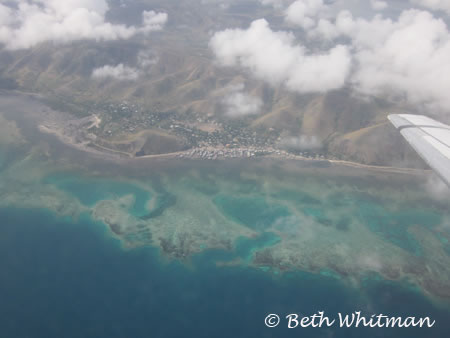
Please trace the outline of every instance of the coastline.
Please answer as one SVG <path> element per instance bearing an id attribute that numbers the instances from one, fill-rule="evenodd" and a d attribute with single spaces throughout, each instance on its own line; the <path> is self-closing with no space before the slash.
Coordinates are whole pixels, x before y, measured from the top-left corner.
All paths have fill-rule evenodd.
<path id="1" fill-rule="evenodd" d="M 286 160 L 318 162 L 326 162 L 335 165 L 339 165 L 362 169 L 374 170 L 380 172 L 413 174 L 420 175 L 431 172 L 430 170 L 385 166 L 370 165 L 351 161 L 330 159 L 324 157 L 320 158 L 314 158 L 293 154 L 286 151 L 274 148 L 241 147 L 237 148 L 217 147 L 203 147 L 193 148 L 183 151 L 174 152 L 141 156 L 132 156 L 131 154 L 112 149 L 90 142 L 76 143 L 71 138 L 66 136 L 60 131 L 48 127 L 44 125 L 39 125 L 39 130 L 44 133 L 53 135 L 66 145 L 82 151 L 100 156 L 107 160 L 115 160 L 121 162 L 125 162 L 129 160 L 137 161 L 150 159 L 161 160 L 179 159 L 202 160 L 214 161 L 218 160 L 235 159 L 250 159 L 248 158 Z"/>
<path id="2" fill-rule="evenodd" d="M 381 173 L 379 177 L 386 177 L 390 181 L 390 175 L 385 175 L 385 173 L 401 174 L 410 174 L 401 179 L 409 180 L 413 180 L 412 174 L 422 175 L 425 171 L 405 168 L 385 167 L 373 166 L 347 161 L 333 160 L 324 158 L 313 159 L 298 155 L 290 154 L 282 150 L 271 148 L 258 148 L 254 147 L 244 148 L 218 148 L 210 147 L 190 149 L 186 151 L 138 157 L 133 157 L 123 153 L 119 154 L 106 152 L 93 148 L 89 142 L 78 142 L 69 135 L 63 133 L 64 130 L 56 128 L 50 128 L 41 123 L 35 123 L 35 120 L 29 119 L 27 115 L 23 120 L 28 120 L 28 127 L 37 132 L 33 137 L 32 142 L 38 141 L 41 137 L 41 135 L 53 135 L 50 137 L 46 136 L 42 136 L 47 142 L 54 142 L 60 146 L 60 153 L 62 154 L 69 150 L 68 147 L 77 149 L 79 154 L 80 158 L 84 158 L 87 154 L 93 154 L 102 161 L 109 162 L 108 165 L 112 162 L 116 162 L 128 167 L 129 163 L 143 168 L 145 161 L 149 159 L 162 160 L 169 160 L 176 159 L 179 161 L 170 161 L 170 165 L 177 166 L 180 164 L 183 166 L 189 166 L 197 161 L 198 165 L 215 166 L 221 166 L 226 162 L 233 165 L 233 160 L 248 159 L 248 163 L 252 163 L 253 168 L 257 166 L 271 171 L 275 166 L 286 166 L 287 172 L 301 168 L 307 172 L 316 173 L 320 176 L 319 180 L 323 180 L 322 174 L 328 171 L 342 175 L 355 177 L 364 176 L 375 176 L 375 173 Z M 161 224 L 167 225 L 168 224 L 172 225 L 175 233 L 186 224 L 195 231 L 204 235 L 205 228 L 196 229 L 196 225 L 201 224 L 209 224 L 203 219 L 219 219 L 214 208 L 209 209 L 203 206 L 210 205 L 210 201 L 207 193 L 199 196 L 192 201 L 193 194 L 201 190 L 201 184 L 196 187 L 187 187 L 190 189 L 175 192 L 170 189 L 174 187 L 167 187 L 169 193 L 163 191 L 162 196 L 173 194 L 177 195 L 179 199 L 177 203 L 184 206 L 180 209 L 170 209 L 175 211 L 171 213 L 165 213 L 163 218 L 154 220 L 149 218 L 144 220 L 142 219 L 130 217 L 124 204 L 121 199 L 115 199 L 103 202 L 98 205 L 96 211 L 99 216 L 97 219 L 108 225 L 112 231 L 111 225 L 118 223 L 130 226 L 123 230 L 123 237 L 116 234 L 115 238 L 120 238 L 124 239 L 126 235 L 142 234 L 144 230 L 151 234 L 153 238 L 164 239 L 160 246 L 165 249 L 170 257 L 178 257 L 184 259 L 191 252 L 195 253 L 198 249 L 203 247 L 201 245 L 205 240 L 196 239 L 198 242 L 190 248 L 184 246 L 183 242 L 172 242 L 172 238 L 167 239 L 161 229 Z M 344 276 L 354 271 L 349 267 L 344 265 L 336 266 L 332 258 L 325 253 L 323 257 L 324 266 L 329 267 L 334 267 L 337 271 L 341 271 L 341 275 Z M 415 280 L 416 273 L 410 265 L 411 274 L 402 274 L 396 277 L 391 274 L 381 273 L 382 276 L 387 279 L 397 280 L 402 277 L 410 277 Z M 184 214 L 179 210 L 201 210 L 206 213 L 203 218 L 198 219 L 189 214 Z M 340 244 L 345 243 L 344 238 L 349 235 L 343 231 L 339 232 L 333 229 L 335 235 L 331 238 Z M 314 231 L 321 231 L 321 229 L 326 233 L 331 233 L 328 227 L 333 226 L 334 219 L 330 218 L 333 222 L 330 223 L 328 219 L 324 216 L 323 228 L 314 228 Z M 279 186 L 284 188 L 287 181 L 291 180 L 292 184 L 286 186 L 288 188 L 298 184 L 293 178 L 286 175 L 282 175 L 284 182 Z M 310 266 L 306 262 L 296 266 L 299 270 L 303 270 L 315 272 L 314 268 L 314 264 Z M 430 281 L 422 281 L 418 279 L 417 285 L 423 290 L 429 291 L 433 286 L 426 284 Z M 213 243 L 220 228 L 225 228 L 219 226 L 213 230 L 207 239 Z M 364 234 L 371 240 L 373 240 L 380 245 L 386 245 L 381 241 L 376 241 L 377 235 L 370 236 L 370 232 L 364 228 Z M 343 213 L 347 213 L 350 209 L 346 209 L 338 204 L 333 204 L 326 210 L 337 210 L 344 208 Z M 225 242 L 212 245 L 210 248 L 223 247 Z M 309 252 L 310 248 L 306 243 L 305 247 L 299 246 L 299 250 L 301 249 Z M 317 200 L 322 201 L 319 197 L 323 197 L 320 191 L 325 190 L 320 188 L 317 192 L 318 196 Z M 265 164 L 265 159 L 271 159 L 276 160 L 276 164 L 267 160 L 267 166 L 259 164 Z M 315 215 L 302 215 L 300 216 L 310 220 Z M 189 191 L 187 199 L 182 199 L 183 192 Z M 253 172 L 250 168 L 250 175 L 244 176 L 251 181 Z M 138 237 L 136 241 L 138 247 L 142 245 Z M 298 198 L 306 198 L 304 203 L 309 203 L 307 197 L 301 196 Z M 275 259 L 272 263 L 275 267 L 279 265 Z M 307 205 L 307 209 L 315 210 L 313 206 Z M 336 225 L 339 220 L 340 215 L 336 215 Z M 297 211 L 293 211 L 293 217 L 297 215 Z M 242 175 L 240 168 L 236 173 Z M 115 221 L 113 222 L 104 222 L 108 219 Z M 289 199 L 282 203 L 289 204 Z M 59 126 L 55 120 L 55 124 L 50 126 Z M 333 237 L 341 235 L 342 238 Z M 348 247 L 351 248 L 354 246 L 349 244 Z M 234 176 L 230 181 L 235 181 Z M 71 163 L 75 159 L 71 157 Z M 355 170 L 349 170 L 349 168 L 355 168 Z M 229 187 L 229 183 L 223 186 Z M 336 192 L 342 191 L 336 188 Z M 379 250 L 381 256 L 383 250 Z M 314 255 L 317 258 L 320 253 Z M 280 266 L 284 266 L 283 260 Z M 141 242 L 147 245 L 148 242 Z M 147 162 L 152 164 L 157 162 Z M 200 201 L 200 197 L 205 199 Z M 235 233 L 239 233 L 238 228 Z M 230 239 L 226 236 L 225 240 Z M 200 204 L 203 200 L 204 204 Z M 288 222 L 286 226 L 290 226 Z M 399 255 L 394 256 L 403 257 Z"/>
<path id="3" fill-rule="evenodd" d="M 231 159 L 266 159 L 300 161 L 350 167 L 360 169 L 365 169 L 380 172 L 419 175 L 428 174 L 430 170 L 407 168 L 400 167 L 371 165 L 350 161 L 327 158 L 323 156 L 309 157 L 290 153 L 284 150 L 273 147 L 258 147 L 254 146 L 244 147 L 197 147 L 182 151 L 140 156 L 135 156 L 128 152 L 108 148 L 96 142 L 96 136 L 90 133 L 91 129 L 98 126 L 101 121 L 99 117 L 95 115 L 79 119 L 75 118 L 70 114 L 65 112 L 55 111 L 42 101 L 44 97 L 38 94 L 15 91 L 10 92 L 0 91 L 0 98 L 6 101 L 6 110 L 8 105 L 13 106 L 18 99 L 22 106 L 7 118 L 12 118 L 20 126 L 27 119 L 28 128 L 35 129 L 40 133 L 54 136 L 65 145 L 72 148 L 95 156 L 103 160 L 116 162 L 122 164 L 132 161 L 136 163 L 147 160 L 161 160 L 184 159 L 213 161 Z M 22 97 L 26 99 L 25 103 L 21 101 Z M 80 130 L 86 133 L 81 136 Z M 15 115 L 24 115 L 19 118 Z"/>

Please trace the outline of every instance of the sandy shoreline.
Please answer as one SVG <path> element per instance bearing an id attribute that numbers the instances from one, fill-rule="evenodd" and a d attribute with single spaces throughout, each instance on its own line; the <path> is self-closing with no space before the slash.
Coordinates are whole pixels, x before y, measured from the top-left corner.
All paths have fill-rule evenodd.
<path id="1" fill-rule="evenodd" d="M 337 165 L 355 168 L 373 170 L 379 172 L 417 174 L 429 173 L 429 170 L 384 166 L 369 165 L 360 163 L 342 160 L 336 160 L 324 158 L 319 159 L 306 157 L 289 153 L 285 151 L 272 148 L 234 148 L 216 147 L 192 148 L 188 150 L 170 153 L 159 154 L 140 156 L 133 156 L 128 153 L 122 152 L 87 142 L 81 143 L 74 142 L 71 138 L 66 136 L 60 131 L 46 127 L 45 125 L 38 125 L 41 132 L 53 135 L 66 145 L 82 151 L 100 156 L 106 160 L 113 160 L 121 162 L 125 162 L 130 160 L 137 161 L 142 161 L 150 159 L 160 160 L 181 159 L 199 160 L 222 161 L 229 159 L 249 158 L 260 159 L 292 160 L 296 161 L 325 162 Z M 209 155 L 203 156 L 197 154 L 207 154 Z"/>
<path id="2" fill-rule="evenodd" d="M 140 156 L 135 156 L 129 153 L 108 148 L 98 144 L 94 139 L 80 139 L 78 132 L 68 132 L 64 123 L 77 123 L 70 114 L 53 110 L 41 101 L 42 97 L 34 94 L 18 92 L 0 92 L 0 96 L 9 101 L 9 105 L 16 100 L 22 104 L 24 98 L 28 104 L 20 106 L 24 115 L 36 120 L 37 129 L 42 133 L 52 135 L 65 145 L 83 152 L 88 153 L 104 160 L 116 162 L 122 164 L 132 161 L 136 163 L 148 160 L 169 160 L 173 159 L 210 160 L 245 159 L 266 159 L 300 161 L 305 161 L 315 163 L 327 163 L 333 165 L 371 170 L 379 172 L 413 174 L 422 175 L 430 172 L 429 170 L 384 166 L 369 165 L 350 161 L 321 158 L 314 158 L 297 155 L 272 147 L 267 148 L 247 147 L 236 148 L 218 147 L 208 147 L 192 148 L 188 150 L 168 153 Z M 99 118 L 95 115 L 87 125 L 89 129 L 99 124 Z"/>

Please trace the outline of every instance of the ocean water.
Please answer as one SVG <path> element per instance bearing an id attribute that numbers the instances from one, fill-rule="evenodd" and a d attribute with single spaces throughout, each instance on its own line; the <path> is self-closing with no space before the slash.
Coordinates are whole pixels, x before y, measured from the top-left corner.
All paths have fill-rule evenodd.
<path id="1" fill-rule="evenodd" d="M 430 260 L 421 244 L 408 230 L 417 223 L 438 238 L 450 257 L 449 233 L 436 230 L 443 221 L 442 209 L 418 200 L 398 202 L 398 195 L 383 199 L 383 194 L 367 193 L 375 183 L 358 178 L 311 178 L 301 171 L 290 176 L 276 167 L 263 170 L 256 164 L 252 167 L 238 163 L 176 163 L 158 170 L 151 166 L 135 169 L 124 167 L 112 168 L 109 163 L 94 163 L 92 168 L 67 170 L 65 161 L 59 171 L 57 160 L 47 167 L 41 163 L 49 160 L 44 156 L 24 156 L 16 151 L 0 151 L 0 199 L 6 197 L 1 190 L 44 193 L 43 205 L 56 205 L 50 197 L 56 187 L 67 197 L 67 203 L 76 200 L 90 209 L 99 201 L 133 195 L 136 201 L 127 212 L 140 221 L 168 226 L 167 233 L 159 232 L 159 236 L 175 237 L 186 225 L 179 219 L 198 213 L 205 222 L 219 214 L 225 225 L 238 224 L 258 234 L 252 237 L 238 236 L 231 244 L 231 250 L 205 250 L 183 261 L 169 258 L 155 246 L 125 249 L 124 243 L 115 238 L 105 224 L 94 221 L 87 212 L 76 219 L 63 217 L 46 209 L 22 208 L 20 196 L 12 206 L 0 208 L 0 338 L 110 338 L 235 337 L 239 338 L 290 337 L 362 337 L 429 338 L 450 336 L 449 305 L 436 305 L 417 287 L 406 281 L 390 282 L 375 273 L 368 272 L 361 282 L 350 283 L 334 270 L 325 268 L 313 273 L 298 271 L 281 271 L 279 267 L 267 265 L 252 266 L 255 253 L 287 243 L 291 251 L 305 257 L 312 253 L 297 251 L 296 242 L 312 240 L 319 245 L 330 242 L 358 248 L 359 243 L 350 241 L 341 243 L 345 238 L 364 239 L 367 253 L 373 252 L 371 245 L 380 245 L 379 239 L 402 249 L 419 259 Z M 334 320 L 339 313 L 348 314 L 359 310 L 368 316 L 381 313 L 392 316 L 430 317 L 437 322 L 434 328 L 386 329 L 366 328 L 350 329 L 332 328 L 288 329 L 284 317 L 291 313 L 307 316 L 322 311 Z M 265 316 L 278 313 L 283 320 L 278 328 L 268 329 L 264 323 Z M 208 225 L 198 228 L 193 222 L 193 233 L 198 236 Z M 52 160 L 71 150 L 61 146 L 61 151 L 54 154 Z M 21 176 L 29 172 L 33 180 L 22 183 Z M 337 250 L 333 249 L 317 258 L 320 262 Z M 85 154 L 70 153 L 70 164 L 75 156 L 84 159 Z M 47 169 L 34 173 L 34 162 Z M 432 267 L 447 261 L 445 257 L 440 257 Z M 103 177 L 89 175 L 105 170 Z M 336 239 L 327 237 L 329 233 L 336 234 Z M 308 245 L 298 247 L 313 251 Z M 224 236 L 227 229 L 216 236 Z M 168 218 L 174 224 L 166 224 Z"/>
<path id="2" fill-rule="evenodd" d="M 286 207 L 272 203 L 268 204 L 266 200 L 262 197 L 243 198 L 223 195 L 218 195 L 214 200 L 215 205 L 227 216 L 233 220 L 246 226 L 257 230 L 264 231 L 277 221 L 277 219 L 290 216 L 290 212 Z"/>
<path id="3" fill-rule="evenodd" d="M 253 248 L 271 244 L 278 239 L 267 234 L 255 239 L 240 239 L 232 252 L 209 250 L 194 256 L 188 264 L 166 259 L 154 248 L 147 247 L 125 251 L 118 241 L 112 238 L 104 225 L 92 221 L 86 214 L 76 221 L 60 218 L 45 210 L 30 210 L 7 208 L 0 211 L 0 337 L 22 338 L 81 337 L 103 338 L 126 337 L 320 337 L 447 337 L 450 331 L 449 312 L 433 305 L 416 290 L 401 283 L 386 282 L 379 278 L 367 278 L 362 288 L 352 288 L 326 272 L 316 275 L 302 272 L 278 274 L 242 265 L 217 266 L 215 262 L 247 257 Z M 273 329 L 265 328 L 264 319 L 268 313 L 311 315 L 318 311 L 324 311 L 331 317 L 339 312 L 350 313 L 358 310 L 402 316 L 431 316 L 437 323 L 433 329 L 287 329 L 283 326 Z"/>
<path id="4" fill-rule="evenodd" d="M 277 161 L 129 161 L 123 165 L 69 147 L 52 135 L 41 134 L 37 129 L 35 121 L 21 111 L 22 104 L 8 108 L 7 118 L 15 120 L 27 144 L 0 144 L 0 303 L 0 338 L 153 338 L 190 337 L 221 338 L 310 337 L 314 338 L 353 337 L 431 338 L 450 337 L 450 313 L 448 299 L 438 304 L 424 294 L 423 288 L 445 292 L 450 279 L 450 241 L 448 204 L 432 201 L 414 180 L 398 175 L 392 179 L 348 167 L 340 169 L 325 163 Z M 268 329 L 263 321 L 268 314 L 309 316 L 323 310 L 331 318 L 356 311 L 371 315 L 430 317 L 437 322 L 434 328 L 386 329 L 364 328 L 355 329 L 325 328 L 288 330 L 285 319 L 278 328 Z M 124 238 L 151 234 L 153 245 L 124 250 L 125 243 L 115 238 L 105 224 L 97 222 L 86 213 L 77 218 L 79 201 L 87 211 L 101 200 L 119 198 L 131 194 L 135 197 L 135 204 L 125 212 L 118 204 L 102 209 L 107 219 L 118 220 L 133 229 Z M 304 260 L 300 266 L 312 273 L 291 269 L 287 272 L 275 263 L 256 265 L 253 261 L 255 253 L 275 248 L 274 252 Z M 205 250 L 184 260 L 170 259 L 170 252 L 159 251 L 158 236 L 162 236 L 170 248 L 181 246 L 191 237 L 208 239 L 196 246 Z M 396 267 L 410 272 L 420 287 L 406 280 L 388 281 L 375 272 L 384 268 L 395 276 Z M 207 244 L 215 244 L 230 241 L 230 250 L 206 249 Z M 47 206 L 56 212 L 26 206 Z M 75 218 L 66 218 L 60 216 L 66 211 Z"/>

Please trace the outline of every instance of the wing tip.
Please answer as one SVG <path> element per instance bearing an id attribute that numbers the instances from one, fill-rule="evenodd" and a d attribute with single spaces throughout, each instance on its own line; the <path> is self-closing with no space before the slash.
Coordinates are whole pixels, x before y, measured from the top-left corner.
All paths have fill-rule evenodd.
<path id="1" fill-rule="evenodd" d="M 402 116 L 402 114 L 389 114 L 387 117 L 388 119 L 394 127 L 398 129 L 400 127 L 405 124 L 406 121 L 405 120 Z"/>

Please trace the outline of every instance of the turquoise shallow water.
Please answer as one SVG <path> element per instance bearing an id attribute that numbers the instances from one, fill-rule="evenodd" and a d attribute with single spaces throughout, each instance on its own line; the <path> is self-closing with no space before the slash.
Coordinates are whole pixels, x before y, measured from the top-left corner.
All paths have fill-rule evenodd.
<path id="1" fill-rule="evenodd" d="M 384 207 L 363 201 L 359 201 L 359 217 L 368 227 L 372 231 L 378 234 L 388 241 L 418 256 L 422 255 L 422 249 L 417 241 L 407 230 L 409 226 L 418 225 L 431 229 L 441 224 L 442 218 L 440 214 L 428 210 L 414 209 L 409 208 L 398 211 L 390 211 Z"/>
<path id="2" fill-rule="evenodd" d="M 263 197 L 254 197 L 250 198 L 244 197 L 236 197 L 224 195 L 220 195 L 214 198 L 214 202 L 223 213 L 235 221 L 256 230 L 264 231 L 275 223 L 277 219 L 290 216 L 291 215 L 289 211 L 286 207 L 274 203 L 268 204 Z"/>
<path id="3" fill-rule="evenodd" d="M 126 195 L 133 195 L 135 199 L 134 207 L 129 211 L 138 216 L 143 216 L 148 214 L 147 203 L 152 197 L 150 192 L 141 188 L 136 185 L 111 179 L 97 178 L 88 178 L 64 174 L 58 174 L 56 175 L 48 176 L 43 181 L 47 184 L 52 184 L 60 189 L 70 193 L 80 200 L 81 203 L 91 207 L 101 200 L 113 199 L 118 197 L 122 197 Z"/>
<path id="4" fill-rule="evenodd" d="M 14 153 L 6 148 L 1 146 L 1 143 L 0 145 L 0 172 L 6 169 L 10 163 L 9 163 L 14 157 Z"/>
<path id="5" fill-rule="evenodd" d="M 347 287 L 336 278 L 305 273 L 291 273 L 278 276 L 244 266 L 217 267 L 215 261 L 237 257 L 245 257 L 251 249 L 250 240 L 239 242 L 235 254 L 213 249 L 195 256 L 189 265 L 162 259 L 157 250 L 148 247 L 125 252 L 116 240 L 110 238 L 104 226 L 94 223 L 85 215 L 75 223 L 57 218 L 44 210 L 0 209 L 0 330 L 0 337 L 31 337 L 35 338 L 68 337 L 91 337 L 95 338 L 134 337 L 345 337 L 446 337 L 450 331 L 449 312 L 435 308 L 414 290 L 395 283 L 369 278 L 361 290 Z M 263 320 L 268 313 L 295 313 L 310 314 L 323 309 L 328 315 L 362 310 L 399 315 L 431 316 L 439 323 L 434 329 L 308 329 L 288 330 L 282 327 L 275 329 L 265 328 Z M 263 246 L 274 239 L 271 234 L 255 239 L 255 246 Z"/>
<path id="6" fill-rule="evenodd" d="M 273 233 L 269 232 L 263 232 L 260 236 L 251 239 L 244 237 L 238 239 L 235 244 L 234 251 L 230 256 L 236 256 L 236 255 L 246 263 L 250 264 L 255 252 L 255 251 L 270 247 L 276 244 L 281 240 L 278 236 Z"/>
<path id="7" fill-rule="evenodd" d="M 211 198 L 211 203 L 198 203 L 198 208 L 217 208 L 226 217 L 261 234 L 251 239 L 240 237 L 231 244 L 231 251 L 207 250 L 185 262 L 169 259 L 153 247 L 124 251 L 120 242 L 112 238 L 107 228 L 84 215 L 76 220 L 58 218 L 47 210 L 0 209 L 0 337 L 34 338 L 89 337 L 95 338 L 152 337 L 246 337 L 339 337 L 361 337 L 430 338 L 450 336 L 450 312 L 434 305 L 415 288 L 405 282 L 387 282 L 378 275 L 367 273 L 362 283 L 349 285 L 335 271 L 345 274 L 347 270 L 322 269 L 316 274 L 301 272 L 284 273 L 268 266 L 253 268 L 248 266 L 255 251 L 274 245 L 281 239 L 269 230 L 280 217 L 288 220 L 276 226 L 293 245 L 288 253 L 298 257 L 311 258 L 311 252 L 302 252 L 295 242 L 298 238 L 310 238 L 303 227 L 299 237 L 294 211 L 316 221 L 322 235 L 336 226 L 340 240 L 353 235 L 351 221 L 358 220 L 380 239 L 394 244 L 417 256 L 422 256 L 421 247 L 407 230 L 415 223 L 432 230 L 430 236 L 448 241 L 449 235 L 437 232 L 435 227 L 448 206 L 437 210 L 416 201 L 399 212 L 390 209 L 402 196 L 369 194 L 379 178 L 367 178 L 363 172 L 339 176 L 339 170 L 323 177 L 310 171 L 293 174 L 283 170 L 284 163 L 233 161 L 204 162 L 178 161 L 169 164 L 149 161 L 122 165 L 103 160 L 67 146 L 51 135 L 42 135 L 35 130 L 35 122 L 13 109 L 10 114 L 16 118 L 30 144 L 7 149 L 0 161 L 0 170 L 7 170 L 5 177 L 0 176 L 0 188 L 19 193 L 12 202 L 19 206 L 43 191 L 43 200 L 54 192 L 44 185 L 55 186 L 85 205 L 93 206 L 97 201 L 132 194 L 136 200 L 131 212 L 145 221 L 165 215 L 168 209 L 184 208 L 181 194 L 200 193 Z M 322 310 L 334 318 L 339 311 L 345 314 L 362 309 L 367 315 L 382 313 L 394 316 L 430 316 L 438 324 L 432 329 L 308 329 L 288 330 L 284 324 L 274 330 L 265 327 L 264 318 L 268 313 L 310 315 Z M 444 258 L 419 257 L 417 267 L 406 267 L 422 274 L 421 266 L 432 266 L 434 271 L 445 271 Z M 151 181 L 154 195 L 127 180 L 131 176 Z M 31 182 L 20 178 L 40 177 L 45 170 L 60 170 L 61 174 L 48 176 L 43 181 Z M 381 189 L 394 183 L 393 189 L 402 188 L 403 180 L 387 180 Z M 318 164 L 298 162 L 294 167 L 315 168 Z M 375 240 L 371 237 L 364 246 L 371 254 Z M 102 173 L 109 179 L 87 177 L 91 172 Z M 170 235 L 186 230 L 181 221 Z M 51 198 L 38 205 L 60 206 Z M 152 210 L 147 210 L 146 203 L 151 198 L 155 198 Z M 183 212 L 197 213 L 194 202 L 192 208 Z M 195 236 L 203 234 L 194 226 Z M 62 172 L 70 166 L 74 172 Z M 444 243 L 450 255 L 450 244 Z M 157 236 L 167 234 L 156 231 Z"/>

